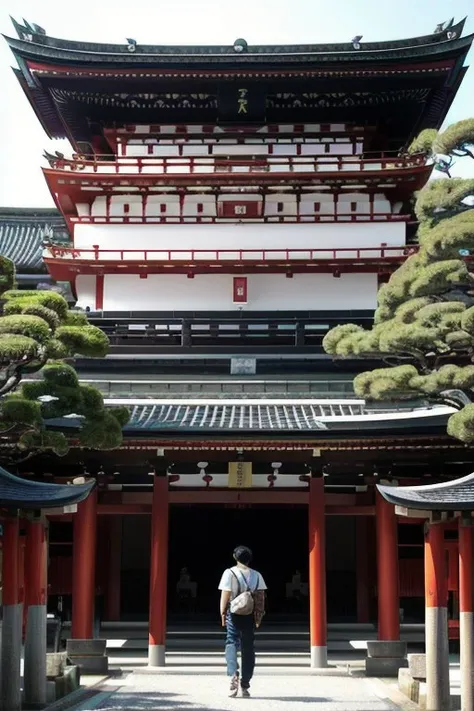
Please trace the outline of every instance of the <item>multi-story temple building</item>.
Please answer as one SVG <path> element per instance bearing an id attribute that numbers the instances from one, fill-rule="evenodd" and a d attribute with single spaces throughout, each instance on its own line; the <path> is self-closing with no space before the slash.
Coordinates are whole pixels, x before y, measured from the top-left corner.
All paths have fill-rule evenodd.
<path id="1" fill-rule="evenodd" d="M 217 611 L 216 585 L 236 543 L 253 546 L 257 564 L 269 582 L 269 620 L 310 624 L 312 663 L 325 665 L 328 622 L 365 624 L 378 621 L 379 639 L 398 639 L 401 621 L 421 622 L 423 609 L 422 524 L 413 518 L 398 526 L 393 510 L 375 491 L 375 482 L 432 482 L 472 471 L 473 452 L 444 435 L 448 410 L 420 402 L 376 408 L 353 397 L 351 380 L 368 362 L 334 362 L 322 352 L 321 339 L 331 326 L 347 321 L 371 324 L 378 287 L 416 246 L 412 195 L 428 181 L 432 169 L 424 155 L 409 155 L 406 148 L 421 129 L 441 126 L 466 71 L 463 64 L 473 36 L 462 37 L 463 23 L 451 23 L 436 34 L 394 42 L 252 47 L 243 38 L 228 46 L 187 47 L 95 44 L 54 39 L 36 26 L 15 24 L 19 39 L 7 38 L 16 59 L 18 80 L 48 136 L 70 139 L 72 155 L 47 154 L 44 174 L 58 211 L 55 215 L 1 212 L 0 238 L 17 263 L 20 284 L 46 279 L 36 273 L 46 266 L 50 279 L 70 285 L 71 297 L 111 338 L 110 356 L 102 360 L 76 360 L 81 379 L 102 388 L 109 405 L 130 404 L 131 418 L 121 450 L 97 454 L 74 448 L 75 418 L 51 424 L 70 428 L 73 446 L 65 460 L 39 454 L 18 467 L 24 473 L 61 482 L 85 472 L 98 479 L 98 492 L 81 505 L 81 515 L 51 518 L 49 576 L 51 607 L 60 595 L 66 610 L 72 605 L 72 635 L 91 636 L 93 599 L 101 619 L 119 630 L 121 622 L 149 623 L 151 664 L 163 663 L 167 621 L 180 622 L 191 612 L 205 622 Z M 452 619 L 456 618 L 456 575 L 452 573 Z M 456 541 L 445 540 L 448 553 L 456 548 Z M 43 263 L 35 257 L 44 241 Z"/>

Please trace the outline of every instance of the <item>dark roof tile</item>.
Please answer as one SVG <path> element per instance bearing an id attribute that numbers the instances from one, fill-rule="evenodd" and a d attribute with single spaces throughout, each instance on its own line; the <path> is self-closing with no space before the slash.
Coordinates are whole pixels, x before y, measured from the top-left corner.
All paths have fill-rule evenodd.
<path id="1" fill-rule="evenodd" d="M 64 485 L 32 481 L 15 476 L 0 467 L 0 506 L 7 508 L 38 510 L 44 508 L 56 508 L 76 504 L 87 498 L 94 486 L 94 482 L 75 485 Z"/>
<path id="2" fill-rule="evenodd" d="M 454 511 L 467 510 L 474 510 L 474 473 L 457 480 L 435 484 L 405 487 L 378 485 L 378 489 L 387 501 L 395 505 L 422 510 Z"/>

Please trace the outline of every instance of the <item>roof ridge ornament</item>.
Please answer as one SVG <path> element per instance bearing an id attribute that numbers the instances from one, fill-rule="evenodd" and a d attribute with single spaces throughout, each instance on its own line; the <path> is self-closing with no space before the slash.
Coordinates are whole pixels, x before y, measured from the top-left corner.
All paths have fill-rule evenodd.
<path id="1" fill-rule="evenodd" d="M 44 28 L 34 23 L 30 23 L 23 18 L 23 26 L 18 22 L 10 15 L 10 18 L 19 38 L 19 39 L 28 41 L 32 42 L 35 36 L 41 35 L 46 37 L 46 32 Z"/>
<path id="2" fill-rule="evenodd" d="M 233 48 L 236 53 L 239 53 L 248 52 L 248 44 L 246 40 L 242 38 L 237 38 L 233 44 Z"/>
<path id="3" fill-rule="evenodd" d="M 452 27 L 454 23 L 454 17 L 448 21 L 444 21 L 438 24 L 434 30 L 433 34 L 440 34 Z"/>

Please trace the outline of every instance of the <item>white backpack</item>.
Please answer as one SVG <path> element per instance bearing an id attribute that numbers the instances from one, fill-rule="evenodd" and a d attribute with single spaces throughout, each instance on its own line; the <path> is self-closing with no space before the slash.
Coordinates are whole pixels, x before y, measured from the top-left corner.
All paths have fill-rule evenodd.
<path id="1" fill-rule="evenodd" d="M 231 568 L 231 572 L 237 580 L 239 587 L 239 594 L 230 602 L 230 612 L 235 615 L 248 616 L 254 613 L 254 595 L 258 586 L 258 577 L 257 580 L 257 584 L 254 591 L 251 590 L 242 573 L 238 576 Z M 240 591 L 243 583 L 247 589 L 241 592 Z"/>

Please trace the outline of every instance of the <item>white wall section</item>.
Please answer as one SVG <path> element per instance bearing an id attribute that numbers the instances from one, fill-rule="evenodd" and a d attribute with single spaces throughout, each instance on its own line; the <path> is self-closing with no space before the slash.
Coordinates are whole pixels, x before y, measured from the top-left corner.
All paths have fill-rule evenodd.
<path id="1" fill-rule="evenodd" d="M 113 275 L 105 275 L 104 286 L 104 310 L 189 311 L 206 310 L 210 311 L 239 310 L 237 305 L 233 303 L 233 274 L 212 275 L 202 274 L 190 279 L 185 275 L 150 275 L 145 280 L 136 275 Z M 283 274 L 249 274 L 248 279 L 248 303 L 242 307 L 243 311 L 308 309 L 315 310 L 374 309 L 376 304 L 377 274 L 343 274 L 338 279 L 329 274 L 295 274 L 293 278 L 288 278 Z M 79 306 L 95 305 L 95 295 L 87 281 L 95 277 L 79 277 L 77 281 Z"/>
<path id="2" fill-rule="evenodd" d="M 77 306 L 84 308 L 88 305 L 91 309 L 95 309 L 96 297 L 96 277 L 93 275 L 77 275 L 75 284 L 77 295 Z"/>
<path id="3" fill-rule="evenodd" d="M 350 223 L 261 224 L 263 223 L 177 224 L 76 224 L 74 232 L 74 246 L 79 249 L 91 249 L 94 244 L 105 250 L 169 250 L 193 250 L 220 249 L 224 250 L 257 249 L 314 249 L 361 248 L 387 246 L 404 246 L 406 226 L 404 222 L 383 223 Z M 120 258 L 116 253 L 109 258 L 114 259 Z"/>

